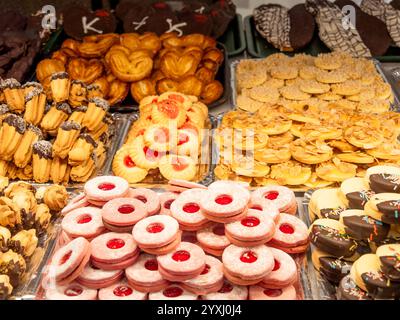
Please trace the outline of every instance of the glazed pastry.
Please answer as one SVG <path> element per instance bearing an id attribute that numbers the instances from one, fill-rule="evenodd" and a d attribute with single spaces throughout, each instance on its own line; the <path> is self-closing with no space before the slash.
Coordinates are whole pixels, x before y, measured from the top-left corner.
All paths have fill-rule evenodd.
<path id="1" fill-rule="evenodd" d="M 80 124 L 72 121 L 67 121 L 62 124 L 58 130 L 57 136 L 53 144 L 53 154 L 61 159 L 65 159 L 77 140 L 80 133 L 81 128 Z"/>
<path id="2" fill-rule="evenodd" d="M 10 79 L 6 79 L 2 84 L 5 99 L 10 110 L 18 114 L 20 114 L 25 111 L 24 91 L 21 87 L 20 83 L 15 79 L 11 78 Z"/>
<path id="3" fill-rule="evenodd" d="M 44 116 L 42 120 L 40 125 L 42 129 L 52 135 L 56 135 L 58 129 L 64 121 L 66 121 L 71 113 L 71 109 L 69 105 L 66 103 L 62 103 L 60 104 L 52 105 L 49 110 Z"/>
<path id="4" fill-rule="evenodd" d="M 19 145 L 25 132 L 26 128 L 26 124 L 24 120 L 20 117 L 16 115 L 11 114 L 5 118 L 3 122 L 3 125 L 0 130 L 0 159 L 5 160 L 11 160 Z"/>
<path id="5" fill-rule="evenodd" d="M 32 158 L 32 144 L 37 141 L 42 139 L 43 137 L 41 130 L 33 125 L 29 124 L 27 127 L 25 132 L 21 140 L 13 157 L 15 165 L 20 168 L 25 168 L 30 162 Z"/>
<path id="6" fill-rule="evenodd" d="M 0 277 L 0 300 L 6 300 L 13 290 L 13 286 L 11 285 L 9 277 L 7 275 L 1 274 Z"/>
<path id="7" fill-rule="evenodd" d="M 101 124 L 102 120 L 105 116 L 109 108 L 109 105 L 107 101 L 101 98 L 94 98 L 90 100 L 89 101 L 88 108 L 85 114 L 82 124 L 83 126 L 88 128 L 89 132 L 94 130 Z"/>
<path id="8" fill-rule="evenodd" d="M 87 161 L 94 150 L 97 146 L 97 144 L 94 140 L 90 134 L 86 133 L 81 133 L 71 149 L 68 154 L 68 164 L 72 166 L 80 165 L 81 164 Z"/>
<path id="9" fill-rule="evenodd" d="M 38 239 L 36 236 L 36 231 L 35 229 L 32 229 L 28 230 L 23 230 L 19 232 L 11 238 L 9 242 L 9 246 L 13 251 L 22 255 L 25 257 L 30 257 L 34 252 L 38 244 Z"/>
<path id="10" fill-rule="evenodd" d="M 45 204 L 48 206 L 51 211 L 58 212 L 66 206 L 68 202 L 68 194 L 66 188 L 63 186 L 57 185 L 53 185 L 47 188 L 46 189 L 43 200 Z"/>
<path id="11" fill-rule="evenodd" d="M 79 106 L 87 105 L 87 88 L 84 82 L 83 82 L 79 80 L 72 80 L 69 95 L 68 102 L 72 108 L 81 107 Z"/>
<path id="12" fill-rule="evenodd" d="M 45 183 L 49 181 L 50 177 L 51 166 L 52 160 L 52 145 L 50 142 L 43 140 L 39 140 L 33 144 L 33 158 L 32 163 L 34 180 L 39 183 Z"/>
<path id="13" fill-rule="evenodd" d="M 46 96 L 43 92 L 43 90 L 34 89 L 25 95 L 25 110 L 24 117 L 25 121 L 34 125 L 38 125 L 42 119 L 45 111 L 46 101 Z"/>
<path id="14" fill-rule="evenodd" d="M 68 159 L 62 159 L 58 157 L 54 157 L 51 164 L 51 169 L 50 173 L 51 179 L 54 183 L 59 184 L 65 184 L 69 182 L 70 172 L 71 168 L 68 164 Z"/>
<path id="15" fill-rule="evenodd" d="M 59 103 L 67 101 L 69 96 L 70 85 L 70 81 L 68 73 L 64 72 L 60 72 L 56 73 L 52 73 L 50 83 L 53 101 L 56 103 Z"/>
<path id="16" fill-rule="evenodd" d="M 80 106 L 73 109 L 71 114 L 69 118 L 68 119 L 69 121 L 73 121 L 79 123 L 81 126 L 86 112 L 87 110 L 87 106 Z"/>
<path id="17" fill-rule="evenodd" d="M 72 181 L 79 182 L 85 182 L 90 179 L 90 178 L 93 174 L 95 172 L 96 168 L 95 154 L 92 154 L 87 161 L 77 166 L 72 167 L 70 174 L 70 177 Z"/>

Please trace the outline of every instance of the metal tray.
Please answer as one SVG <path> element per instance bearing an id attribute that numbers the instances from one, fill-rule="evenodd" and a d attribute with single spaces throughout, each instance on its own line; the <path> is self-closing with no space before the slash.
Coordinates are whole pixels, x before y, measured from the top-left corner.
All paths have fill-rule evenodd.
<path id="1" fill-rule="evenodd" d="M 231 57 L 236 56 L 244 52 L 246 48 L 246 41 L 244 31 L 242 15 L 236 14 L 235 18 L 231 22 L 228 26 L 226 32 L 217 40 L 224 44 L 227 50 L 228 56 Z"/>

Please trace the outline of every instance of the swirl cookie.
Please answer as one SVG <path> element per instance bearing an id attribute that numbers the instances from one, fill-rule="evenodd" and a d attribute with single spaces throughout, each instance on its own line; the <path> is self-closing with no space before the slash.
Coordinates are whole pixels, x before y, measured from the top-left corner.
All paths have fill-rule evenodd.
<path id="1" fill-rule="evenodd" d="M 372 196 L 366 204 L 364 208 L 365 214 L 379 221 L 389 224 L 400 224 L 400 216 L 399 212 L 400 204 L 400 194 L 394 193 L 379 193 Z"/>

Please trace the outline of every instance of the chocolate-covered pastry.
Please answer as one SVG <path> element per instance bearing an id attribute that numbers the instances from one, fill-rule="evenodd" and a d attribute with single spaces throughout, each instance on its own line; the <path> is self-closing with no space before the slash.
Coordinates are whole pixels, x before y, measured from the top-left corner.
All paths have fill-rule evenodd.
<path id="1" fill-rule="evenodd" d="M 1 255 L 0 256 L 0 274 L 5 274 L 10 278 L 10 282 L 14 287 L 18 285 L 26 270 L 26 263 L 23 257 L 19 254 L 9 249 L 8 251 Z"/>
<path id="2" fill-rule="evenodd" d="M 134 5 L 131 5 L 124 14 L 122 19 L 123 21 L 124 32 L 134 32 L 141 33 L 147 31 L 149 31 L 148 26 L 150 16 L 151 18 L 155 13 L 155 9 L 150 6 L 146 6 L 138 4 Z M 163 28 L 167 28 L 166 24 Z"/>
<path id="3" fill-rule="evenodd" d="M 218 38 L 224 34 L 227 29 L 229 24 L 236 15 L 236 7 L 232 0 L 217 0 L 211 7 L 210 12 L 213 22 L 213 30 L 212 35 L 214 38 Z"/>
<path id="4" fill-rule="evenodd" d="M 304 4 L 298 4 L 290 9 L 288 12 L 290 22 L 290 26 L 289 37 L 291 46 L 294 50 L 298 50 L 303 48 L 307 46 L 312 40 L 315 30 L 315 20 L 313 16 L 307 11 Z"/>
<path id="5" fill-rule="evenodd" d="M 349 275 L 343 278 L 340 282 L 339 286 L 337 290 L 337 296 L 338 300 L 372 300 L 372 299 L 366 292 L 359 288 Z"/>
<path id="6" fill-rule="evenodd" d="M 136 5 L 139 5 L 143 2 L 140 0 L 121 0 L 123 1 L 119 1 L 118 4 L 115 9 L 115 14 L 120 20 L 124 20 L 125 15 Z M 146 1 L 146 3 L 147 3 L 151 1 Z M 149 4 L 147 7 L 150 8 Z"/>
<path id="7" fill-rule="evenodd" d="M 396 193 L 380 193 L 374 195 L 367 203 L 364 209 L 366 214 L 375 219 L 383 222 L 389 224 L 400 224 L 400 194 Z"/>
<path id="8" fill-rule="evenodd" d="M 392 174 L 380 173 L 377 174 L 373 174 L 369 176 L 370 185 L 372 190 L 376 193 L 395 192 L 400 192 L 400 176 Z"/>
<path id="9" fill-rule="evenodd" d="M 36 235 L 36 231 L 35 229 L 31 229 L 29 230 L 22 230 L 20 231 L 12 237 L 9 241 L 9 248 L 25 257 L 30 257 L 34 252 L 36 248 L 38 243 L 38 239 Z"/>

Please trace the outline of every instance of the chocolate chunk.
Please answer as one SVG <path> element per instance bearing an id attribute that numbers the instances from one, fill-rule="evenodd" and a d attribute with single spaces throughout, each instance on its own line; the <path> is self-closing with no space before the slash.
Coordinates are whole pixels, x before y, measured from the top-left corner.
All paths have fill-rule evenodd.
<path id="1" fill-rule="evenodd" d="M 323 218 L 327 218 L 337 220 L 339 220 L 340 216 L 340 213 L 344 211 L 346 209 L 341 207 L 340 207 L 338 208 L 325 208 L 320 210 L 320 213 Z"/>
<path id="2" fill-rule="evenodd" d="M 10 114 L 2 121 L 7 124 L 14 127 L 19 134 L 24 134 L 24 133 L 26 129 L 26 124 L 25 120 L 21 117 L 14 114 Z"/>
<path id="3" fill-rule="evenodd" d="M 393 281 L 400 281 L 400 258 L 399 254 L 394 256 L 383 256 L 379 257 L 381 264 L 381 269 L 383 273 L 384 273 L 386 277 Z"/>
<path id="4" fill-rule="evenodd" d="M 71 120 L 72 121 L 67 121 L 63 122 L 60 128 L 66 131 L 75 130 L 79 130 L 81 129 L 81 125 L 80 124 L 76 122 Z"/>
<path id="5" fill-rule="evenodd" d="M 369 176 L 370 185 L 371 189 L 376 193 L 400 193 L 400 177 L 396 175 L 387 174 L 383 173 L 378 173 L 380 174 L 373 174 Z"/>
<path id="6" fill-rule="evenodd" d="M 288 12 L 290 23 L 289 40 L 290 38 L 291 47 L 295 50 L 301 49 L 307 46 L 312 40 L 314 35 L 315 29 L 315 20 L 312 14 L 307 11 L 304 4 L 298 4 L 290 9 Z"/>
<path id="7" fill-rule="evenodd" d="M 343 225 L 344 223 L 346 233 L 351 237 L 356 240 L 360 240 L 379 241 L 385 239 L 388 234 L 390 229 L 390 225 L 383 223 L 368 216 L 360 216 L 355 215 L 351 216 L 343 216 Z"/>
<path id="8" fill-rule="evenodd" d="M 67 114 L 71 114 L 71 109 L 68 103 L 62 102 L 64 103 L 61 103 L 57 105 L 56 104 L 56 108 L 57 110 L 65 112 Z"/>
<path id="9" fill-rule="evenodd" d="M 380 203 L 376 204 L 379 211 L 382 215 L 381 220 L 386 223 L 391 224 L 399 224 L 400 222 L 400 201 L 398 200 L 391 200 L 387 201 L 384 201 Z"/>
<path id="10" fill-rule="evenodd" d="M 40 140 L 36 142 L 32 145 L 33 153 L 38 155 L 39 157 L 47 159 L 52 159 L 52 144 L 48 141 L 44 140 Z"/>
<path id="11" fill-rule="evenodd" d="M 58 73 L 53 73 L 51 76 L 51 80 L 64 79 L 68 79 L 69 77 L 68 73 L 66 72 L 56 72 Z"/>
<path id="12" fill-rule="evenodd" d="M 376 299 L 396 299 L 400 298 L 400 282 L 391 281 L 387 278 L 385 276 L 382 272 L 368 272 L 361 274 L 361 278 L 370 296 Z"/>
<path id="13" fill-rule="evenodd" d="M 81 133 L 79 137 L 80 139 L 84 139 L 86 142 L 90 144 L 95 148 L 97 147 L 97 144 L 91 135 L 87 133 Z"/>
<path id="14" fill-rule="evenodd" d="M 338 284 L 342 278 L 349 274 L 352 264 L 349 262 L 332 257 L 319 257 L 320 266 L 319 270 L 321 274 L 331 282 L 335 284 Z"/>
<path id="15" fill-rule="evenodd" d="M 108 111 L 109 107 L 109 104 L 107 100 L 98 97 L 94 97 L 89 100 L 89 103 L 94 103 L 97 107 L 101 108 L 106 111 Z"/>
<path id="16" fill-rule="evenodd" d="M 337 293 L 338 300 L 372 300 L 372 299 L 367 293 L 357 286 L 355 282 L 353 281 L 349 275 L 347 276 L 346 276 L 341 280 L 338 288 Z"/>
<path id="17" fill-rule="evenodd" d="M 349 209 L 356 209 L 363 210 L 365 205 L 369 200 L 375 193 L 372 191 L 367 190 L 363 191 L 357 191 L 346 194 L 346 197 L 349 203 Z"/>

